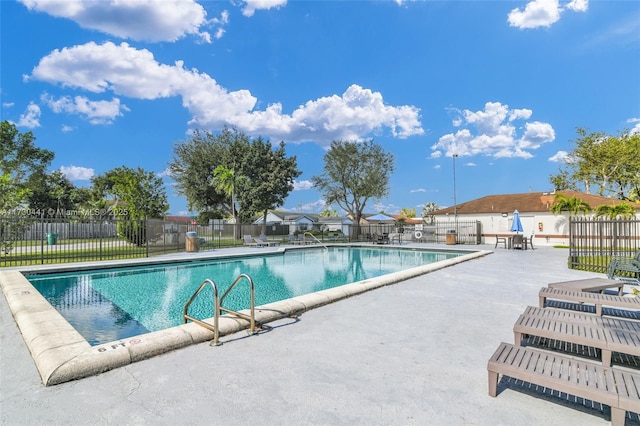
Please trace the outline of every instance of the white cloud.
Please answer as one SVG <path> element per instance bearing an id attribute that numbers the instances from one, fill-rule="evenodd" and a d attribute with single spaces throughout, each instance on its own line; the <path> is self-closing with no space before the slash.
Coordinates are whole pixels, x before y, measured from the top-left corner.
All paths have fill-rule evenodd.
<path id="1" fill-rule="evenodd" d="M 530 123 L 525 123 L 525 131 L 518 143 L 518 147 L 524 149 L 538 149 L 543 144 L 555 140 L 555 132 L 552 126 L 548 123 L 535 121 Z"/>
<path id="2" fill-rule="evenodd" d="M 256 10 L 267 10 L 273 8 L 279 8 L 287 4 L 287 0 L 243 0 L 246 5 L 242 10 L 242 14 L 247 17 L 253 16 Z"/>
<path id="3" fill-rule="evenodd" d="M 312 182 L 307 180 L 302 180 L 304 181 L 294 181 L 294 191 L 305 190 L 307 190 L 313 188 L 313 184 Z"/>
<path id="4" fill-rule="evenodd" d="M 635 125 L 630 131 L 631 134 L 640 134 L 640 118 L 630 118 L 632 119 L 628 119 L 627 122 L 632 124 L 635 123 Z"/>
<path id="5" fill-rule="evenodd" d="M 12 102 L 3 102 L 2 105 L 3 108 L 12 108 L 14 105 L 14 103 Z"/>
<path id="6" fill-rule="evenodd" d="M 477 164 L 472 162 L 468 162 L 463 165 L 470 167 L 474 167 L 478 165 Z"/>
<path id="7" fill-rule="evenodd" d="M 410 190 L 410 193 L 422 192 L 426 192 L 426 189 L 422 188 L 418 188 L 420 189 L 414 189 Z"/>
<path id="8" fill-rule="evenodd" d="M 71 166 L 60 166 L 60 172 L 67 177 L 70 181 L 86 180 L 90 180 L 95 174 L 94 168 L 88 168 L 75 166 L 71 165 Z"/>
<path id="9" fill-rule="evenodd" d="M 412 106 L 389 106 L 384 103 L 382 94 L 353 84 L 341 95 L 334 95 L 308 101 L 289 114 L 283 113 L 283 106 L 278 103 L 272 104 L 263 110 L 254 110 L 258 100 L 247 90 L 228 91 L 207 74 L 184 68 L 182 60 L 170 65 L 158 63 L 149 50 L 137 50 L 126 43 L 118 45 L 108 42 L 101 45 L 92 42 L 85 44 L 54 51 L 42 59 L 25 80 L 35 79 L 68 87 L 78 88 L 97 93 L 111 91 L 118 95 L 140 99 L 152 99 L 181 96 L 183 104 L 193 114 L 189 125 L 210 129 L 219 129 L 225 126 L 233 126 L 251 135 L 264 135 L 293 142 L 315 141 L 328 147 L 333 139 L 357 140 L 387 128 L 394 137 L 402 138 L 424 134 L 420 121 L 419 108 Z"/>
<path id="10" fill-rule="evenodd" d="M 434 166 L 434 169 L 437 170 L 441 168 L 441 165 L 438 164 Z"/>
<path id="11" fill-rule="evenodd" d="M 550 156 L 549 161 L 559 163 L 565 163 L 569 159 L 569 155 L 568 152 L 562 150 L 560 151 L 559 151 L 551 157 Z"/>
<path id="12" fill-rule="evenodd" d="M 64 133 L 66 133 L 74 131 L 76 129 L 72 126 L 66 125 L 62 125 L 61 127 L 61 131 Z"/>
<path id="13" fill-rule="evenodd" d="M 160 172 L 156 173 L 156 176 L 162 178 L 172 178 L 171 173 L 169 168 L 167 168 Z"/>
<path id="14" fill-rule="evenodd" d="M 431 158 L 437 158 L 443 154 L 449 157 L 455 154 L 462 156 L 484 155 L 496 157 L 510 157 L 531 158 L 532 154 L 527 151 L 537 149 L 543 144 L 555 140 L 555 132 L 550 124 L 536 121 L 524 123 L 524 130 L 520 138 L 517 134 L 516 122 L 528 118 L 532 115 L 532 111 L 527 109 L 520 109 L 510 110 L 508 106 L 497 102 L 487 102 L 483 110 L 479 111 L 462 110 L 457 112 L 461 115 L 453 119 L 454 126 L 458 123 L 464 127 L 456 132 L 441 136 L 437 143 L 432 146 Z"/>
<path id="15" fill-rule="evenodd" d="M 388 214 L 399 214 L 400 207 L 397 206 L 393 204 L 384 204 L 380 202 L 378 202 L 373 205 L 373 211 L 376 212 L 385 212 Z"/>
<path id="16" fill-rule="evenodd" d="M 588 0 L 572 0 L 564 7 L 567 9 L 574 11 L 580 12 L 584 12 L 588 10 Z"/>
<path id="17" fill-rule="evenodd" d="M 187 35 L 194 35 L 205 41 L 210 41 L 210 35 L 205 31 L 200 28 L 207 25 L 206 12 L 202 6 L 193 0 L 99 0 L 20 0 L 28 9 L 46 13 L 53 16 L 72 20 L 82 27 L 99 31 L 125 39 L 140 40 L 155 42 L 164 41 L 175 41 Z"/>
<path id="18" fill-rule="evenodd" d="M 114 97 L 111 101 L 91 101 L 87 98 L 83 96 L 77 96 L 73 98 L 67 97 L 62 97 L 57 100 L 47 94 L 43 94 L 40 99 L 56 113 L 64 113 L 80 115 L 93 124 L 111 124 L 117 116 L 123 116 L 122 111 L 130 111 L 125 105 L 121 105 L 120 100 Z"/>
<path id="19" fill-rule="evenodd" d="M 566 10 L 577 12 L 586 12 L 588 9 L 588 0 L 572 0 L 563 7 L 558 0 L 532 0 L 525 5 L 524 10 L 517 8 L 513 9 L 508 15 L 508 21 L 510 25 L 522 29 L 536 28 L 543 27 L 549 27 L 560 19 L 561 13 Z"/>
<path id="20" fill-rule="evenodd" d="M 303 204 L 299 204 L 294 207 L 285 208 L 285 210 L 290 212 L 311 213 L 315 213 L 320 212 L 324 210 L 329 207 L 324 200 L 321 199 L 316 201 Z"/>
<path id="21" fill-rule="evenodd" d="M 31 128 L 40 127 L 40 123 L 39 120 L 41 115 L 41 111 L 40 107 L 32 102 L 27 106 L 27 110 L 22 114 L 20 116 L 18 123 L 16 123 L 17 126 Z"/>

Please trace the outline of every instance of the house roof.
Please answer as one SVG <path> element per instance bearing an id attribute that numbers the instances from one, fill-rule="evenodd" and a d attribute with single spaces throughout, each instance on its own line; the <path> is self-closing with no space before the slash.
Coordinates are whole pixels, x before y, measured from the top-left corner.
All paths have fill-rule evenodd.
<path id="1" fill-rule="evenodd" d="M 507 213 L 517 210 L 522 213 L 525 212 L 549 212 L 549 208 L 555 201 L 555 194 L 561 194 L 569 198 L 576 197 L 584 201 L 593 208 L 604 204 L 615 205 L 626 201 L 591 194 L 587 194 L 576 191 L 565 190 L 561 191 L 545 193 L 535 192 L 515 194 L 491 195 L 458 204 L 454 210 L 454 206 L 439 210 L 432 215 L 459 214 L 500 213 L 506 212 Z M 635 207 L 640 210 L 640 203 L 627 202 Z"/>
<path id="2" fill-rule="evenodd" d="M 351 221 L 350 217 L 342 216 L 338 217 L 334 216 L 322 216 L 318 214 L 310 213 L 298 213 L 292 212 L 274 211 L 270 211 L 269 213 L 279 218 L 284 222 L 296 222 L 302 218 L 306 218 L 310 221 L 314 223 L 345 223 L 345 221 Z M 260 223 L 261 223 L 263 216 L 261 215 L 254 221 Z"/>
<path id="3" fill-rule="evenodd" d="M 166 215 L 164 220 L 175 222 L 189 224 L 191 223 L 193 219 L 191 217 L 187 216 Z"/>

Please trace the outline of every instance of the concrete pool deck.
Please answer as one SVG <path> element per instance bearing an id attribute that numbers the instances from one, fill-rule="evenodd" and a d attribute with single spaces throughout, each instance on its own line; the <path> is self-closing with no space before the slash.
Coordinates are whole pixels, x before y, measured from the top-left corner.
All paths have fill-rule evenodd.
<path id="1" fill-rule="evenodd" d="M 604 276 L 597 274 L 566 269 L 567 250 L 542 247 L 533 251 L 495 250 L 493 254 L 378 289 L 271 323 L 272 330 L 249 337 L 244 331 L 221 338 L 223 346 L 213 347 L 205 342 L 180 349 L 87 378 L 45 388 L 4 297 L 0 297 L 0 424 L 134 424 L 315 425 L 532 424 L 610 424 L 609 407 L 589 407 L 503 381 L 498 398 L 487 396 L 487 361 L 501 341 L 513 342 L 512 325 L 527 305 L 537 305 L 539 288 L 552 282 Z M 487 246 L 457 246 L 461 249 L 493 249 Z M 637 424 L 636 414 L 626 423 Z"/>

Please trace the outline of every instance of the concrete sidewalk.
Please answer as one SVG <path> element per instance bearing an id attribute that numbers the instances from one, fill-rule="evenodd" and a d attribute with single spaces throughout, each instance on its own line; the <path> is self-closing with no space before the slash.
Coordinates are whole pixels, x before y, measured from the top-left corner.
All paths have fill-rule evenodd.
<path id="1" fill-rule="evenodd" d="M 30 355 L 2 296 L 0 302 L 1 327 L 0 334 L 0 423 L 4 425 L 62 424 L 69 425 L 106 424 L 279 425 L 354 425 L 496 424 L 593 425 L 610 424 L 610 409 L 605 406 L 590 407 L 511 383 L 495 398 L 488 397 L 486 363 L 501 341 L 513 342 L 512 325 L 527 305 L 537 305 L 539 288 L 551 282 L 602 276 L 598 274 L 567 270 L 567 249 L 540 248 L 534 251 L 495 250 L 493 254 L 360 295 L 304 313 L 301 317 L 272 322 L 273 330 L 252 337 L 243 332 L 223 338 L 224 345 L 212 348 L 208 343 L 191 346 L 89 378 L 44 388 Z M 638 424 L 638 415 L 631 415 L 626 424 Z"/>

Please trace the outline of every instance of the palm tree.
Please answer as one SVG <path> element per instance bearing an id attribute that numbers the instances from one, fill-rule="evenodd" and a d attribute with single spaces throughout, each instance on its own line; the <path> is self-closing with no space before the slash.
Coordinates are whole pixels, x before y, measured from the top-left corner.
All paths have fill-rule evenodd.
<path id="1" fill-rule="evenodd" d="M 581 199 L 575 196 L 568 198 L 567 196 L 560 194 L 555 194 L 555 202 L 550 206 L 550 211 L 555 214 L 559 214 L 564 211 L 568 211 L 571 215 L 585 214 L 592 210 L 591 206 L 587 203 Z"/>
<path id="2" fill-rule="evenodd" d="M 597 217 L 605 216 L 611 219 L 615 219 L 621 217 L 625 219 L 629 219 L 635 216 L 637 212 L 635 208 L 631 204 L 622 202 L 616 205 L 601 205 L 595 208 L 595 212 Z"/>
<path id="3" fill-rule="evenodd" d="M 239 189 L 245 184 L 248 179 L 247 177 L 240 175 L 236 175 L 235 171 L 223 165 L 219 165 L 213 170 L 214 177 L 212 183 L 216 188 L 218 190 L 231 198 L 231 212 L 236 224 L 236 238 L 240 238 L 240 226 L 239 213 L 240 207 L 236 208 L 236 196 Z"/>

